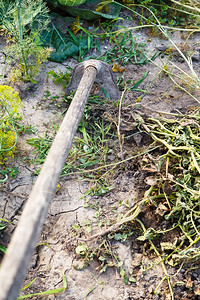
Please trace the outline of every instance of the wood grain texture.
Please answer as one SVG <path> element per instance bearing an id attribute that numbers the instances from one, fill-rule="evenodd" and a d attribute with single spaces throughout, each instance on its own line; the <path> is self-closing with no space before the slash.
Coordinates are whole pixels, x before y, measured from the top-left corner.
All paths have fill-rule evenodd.
<path id="1" fill-rule="evenodd" d="M 83 76 L 75 95 L 56 136 L 43 166 L 30 195 L 27 201 L 19 222 L 17 227 L 13 235 L 0 269 L 0 300 L 12 300 L 16 299 L 22 284 L 35 246 L 39 238 L 47 213 L 47 212 L 55 191 L 59 177 L 72 144 L 73 139 L 75 134 L 91 89 L 97 73 L 96 67 L 87 67 L 84 72 Z"/>

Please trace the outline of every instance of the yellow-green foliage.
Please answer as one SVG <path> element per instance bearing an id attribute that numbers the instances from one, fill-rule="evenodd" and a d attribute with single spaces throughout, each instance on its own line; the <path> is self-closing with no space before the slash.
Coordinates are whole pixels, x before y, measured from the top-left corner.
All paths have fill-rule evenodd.
<path id="1" fill-rule="evenodd" d="M 15 92 L 13 88 L 9 86 L 5 85 L 0 85 L 0 165 L 1 165 L 5 164 L 9 157 L 14 158 L 14 152 L 16 151 L 17 135 L 14 122 L 16 118 L 20 118 L 20 108 L 22 107 L 21 100 L 17 92 Z"/>
<path id="2" fill-rule="evenodd" d="M 9 58 L 12 57 L 12 59 L 7 59 L 11 61 L 14 57 L 17 62 L 16 66 L 12 70 L 10 76 L 10 81 L 15 82 L 18 80 L 30 81 L 34 83 L 37 83 L 34 78 L 40 71 L 41 66 L 43 62 L 46 62 L 50 54 L 51 50 L 41 46 L 41 41 L 37 32 L 35 32 L 28 36 L 25 36 L 23 40 L 23 44 L 18 43 L 18 41 L 14 39 L 9 40 L 9 46 L 5 50 L 5 51 Z"/>

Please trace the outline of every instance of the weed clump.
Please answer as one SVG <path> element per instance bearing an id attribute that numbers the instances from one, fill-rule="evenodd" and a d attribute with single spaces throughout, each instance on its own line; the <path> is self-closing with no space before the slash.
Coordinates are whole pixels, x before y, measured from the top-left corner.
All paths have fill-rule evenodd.
<path id="1" fill-rule="evenodd" d="M 46 4 L 39 0 L 35 1 L 29 0 L 22 1 L 20 0 L 15 3 L 6 4 L 4 0 L 0 0 L 1 8 L 0 13 L 2 33 L 7 35 L 8 45 L 5 51 L 8 63 L 9 62 L 15 63 L 11 73 L 11 81 L 15 82 L 17 79 L 36 83 L 34 78 L 39 72 L 42 62 L 45 62 L 50 54 L 50 50 L 42 47 L 42 42 L 40 36 L 41 32 L 46 28 L 49 22 L 48 11 Z"/>

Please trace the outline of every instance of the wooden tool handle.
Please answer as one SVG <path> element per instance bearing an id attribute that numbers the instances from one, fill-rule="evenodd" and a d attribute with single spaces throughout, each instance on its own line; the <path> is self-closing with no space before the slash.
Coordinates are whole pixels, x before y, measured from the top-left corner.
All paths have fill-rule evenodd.
<path id="1" fill-rule="evenodd" d="M 97 69 L 92 66 L 88 66 L 85 70 L 78 88 L 70 106 L 59 129 L 42 168 L 26 204 L 17 227 L 13 235 L 7 250 L 0 269 L 0 300 L 12 300 L 16 299 L 22 284 L 35 246 L 39 238 L 52 197 L 53 198 L 59 177 L 72 144 L 73 139 L 75 134 L 91 89 L 97 73 Z"/>

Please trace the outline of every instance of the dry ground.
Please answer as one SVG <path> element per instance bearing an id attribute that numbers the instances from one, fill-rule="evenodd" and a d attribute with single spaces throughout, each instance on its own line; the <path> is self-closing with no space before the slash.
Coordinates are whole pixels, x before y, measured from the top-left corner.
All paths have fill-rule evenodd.
<path id="1" fill-rule="evenodd" d="M 155 296 L 154 291 L 164 275 L 163 270 L 160 264 L 148 269 L 156 260 L 156 256 L 145 251 L 145 245 L 137 240 L 137 232 L 124 242 L 117 241 L 109 247 L 114 247 L 117 254 L 127 272 L 131 270 L 136 281 L 125 285 L 122 281 L 117 268 L 111 267 L 104 273 L 99 273 L 99 262 L 94 261 L 82 270 L 76 270 L 75 266 L 80 264 L 80 260 L 76 254 L 75 249 L 79 241 L 73 238 L 74 231 L 72 226 L 76 224 L 82 225 L 86 219 L 93 223 L 91 235 L 99 231 L 97 225 L 96 210 L 89 207 L 84 207 L 85 201 L 81 198 L 90 186 L 90 182 L 82 182 L 77 179 L 69 179 L 61 178 L 60 183 L 61 188 L 55 196 L 49 211 L 40 239 L 41 243 L 46 243 L 50 246 L 43 245 L 36 248 L 24 285 L 34 278 L 38 278 L 25 293 L 39 292 L 55 288 L 62 287 L 62 272 L 64 271 L 68 285 L 67 289 L 61 294 L 40 297 L 40 295 L 32 298 L 37 299 L 66 299 L 70 300 L 93 299 L 121 299 L 125 300 L 140 299 L 170 299 L 169 289 L 165 280 L 160 287 L 160 293 Z M 125 78 L 136 81 L 142 77 L 145 71 L 150 72 L 140 87 L 150 91 L 141 99 L 139 111 L 142 115 L 152 116 L 161 112 L 173 112 L 180 111 L 184 113 L 188 108 L 197 107 L 198 103 L 175 86 L 163 71 L 158 75 L 159 69 L 149 62 L 147 65 L 141 66 L 130 64 L 126 66 Z M 36 136 L 45 132 L 52 121 L 59 124 L 61 111 L 45 100 L 44 94 L 48 89 L 53 97 L 63 91 L 61 87 L 53 84 L 51 79 L 46 77 L 46 73 L 51 70 L 64 72 L 67 65 L 74 66 L 76 61 L 72 59 L 60 64 L 49 62 L 43 68 L 38 78 L 38 85 L 18 85 L 14 88 L 19 90 L 21 98 L 24 104 L 24 122 L 36 127 L 37 131 Z M 90 203 L 97 203 L 101 210 L 101 219 L 117 219 L 118 214 L 127 211 L 126 202 L 132 207 L 148 188 L 144 178 L 150 174 L 140 171 L 135 161 L 119 169 L 113 180 L 114 189 L 103 196 L 96 196 L 90 199 Z M 11 179 L 2 186 L 0 192 L 1 198 L 0 213 L 1 217 L 14 221 L 1 237 L 2 243 L 6 245 L 17 223 L 26 200 L 34 183 L 35 177 L 31 175 L 35 168 L 34 165 L 25 164 L 19 160 L 17 164 L 20 172 L 16 179 Z M 200 268 L 194 271 L 180 270 L 167 266 L 168 272 L 172 277 L 175 299 L 198 299 L 194 292 L 199 282 Z M 133 91 L 126 94 L 124 102 L 129 108 L 129 112 L 134 109 L 137 100 L 141 93 Z M 142 148 L 146 141 L 143 135 L 129 141 L 126 150 L 138 147 Z M 156 227 L 156 213 L 151 211 L 145 211 L 143 217 L 146 223 Z M 33 148 L 26 144 L 26 136 L 20 140 L 20 149 L 24 151 L 29 155 L 34 157 Z M 167 42 L 154 37 L 148 44 L 149 51 L 156 51 L 155 47 Z M 194 64 L 196 72 L 200 74 L 199 61 L 197 60 Z M 177 63 L 186 71 L 187 66 L 176 59 Z M 139 38 L 143 40 L 148 39 L 144 33 L 139 33 Z M 5 73 L 5 66 L 1 55 L 1 70 Z M 175 37 L 177 44 L 183 43 L 180 38 Z M 185 285 L 176 285 L 175 282 L 185 282 Z M 159 57 L 154 61 L 161 65 L 161 61 Z M 96 240 L 87 243 L 90 245 L 95 244 Z M 126 131 L 126 122 L 121 129 Z M 4 78 L 1 83 L 6 83 Z M 122 74 L 115 74 L 116 77 Z M 124 116 L 128 117 L 124 111 Z M 169 240 L 174 238 L 169 236 Z M 4 44 L 2 40 L 2 49 Z"/>

